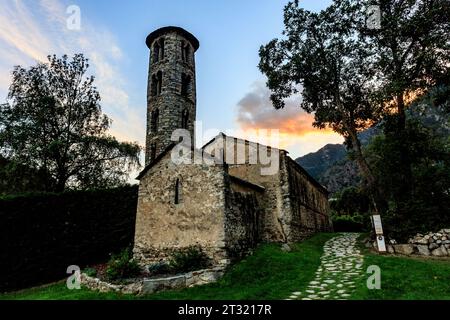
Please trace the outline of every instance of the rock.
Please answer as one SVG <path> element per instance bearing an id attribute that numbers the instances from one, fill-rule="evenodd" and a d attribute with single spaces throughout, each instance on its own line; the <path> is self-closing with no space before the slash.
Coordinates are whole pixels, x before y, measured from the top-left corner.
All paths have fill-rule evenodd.
<path id="1" fill-rule="evenodd" d="M 443 229 L 443 232 L 447 234 L 450 234 L 450 229 Z"/>
<path id="2" fill-rule="evenodd" d="M 281 250 L 284 252 L 291 252 L 292 250 L 290 246 L 288 245 L 290 244 L 285 243 L 281 246 Z"/>
<path id="3" fill-rule="evenodd" d="M 438 245 L 442 243 L 442 241 L 440 240 L 436 240 L 436 244 L 438 244 Z"/>
<path id="4" fill-rule="evenodd" d="M 420 255 L 430 256 L 430 252 L 427 245 L 418 245 L 417 248 Z"/>
<path id="5" fill-rule="evenodd" d="M 444 241 L 448 240 L 448 237 L 447 236 L 443 236 L 442 235 L 441 240 Z"/>
<path id="6" fill-rule="evenodd" d="M 401 244 L 397 245 L 392 246 L 394 247 L 395 253 L 397 253 L 405 255 L 410 255 L 413 253 L 414 249 L 412 245 L 408 244 Z"/>
<path id="7" fill-rule="evenodd" d="M 394 254 L 395 253 L 394 246 L 390 245 L 388 245 L 387 248 L 388 253 Z"/>
<path id="8" fill-rule="evenodd" d="M 144 280 L 143 289 L 143 293 L 148 294 L 150 294 L 159 291 L 169 289 L 178 289 L 186 287 L 186 278 L 183 274 L 182 276 L 177 276 L 165 278 L 157 279 L 148 279 Z"/>
<path id="9" fill-rule="evenodd" d="M 425 235 L 423 238 L 427 240 L 431 239 L 430 238 L 430 235 Z"/>
<path id="10" fill-rule="evenodd" d="M 442 246 L 438 248 L 434 250 L 433 250 L 431 254 L 434 256 L 446 256 L 447 254 L 447 250 L 443 247 Z"/>
<path id="11" fill-rule="evenodd" d="M 429 249 L 432 250 L 433 250 L 439 247 L 439 245 L 435 243 L 433 243 L 429 245 Z"/>
<path id="12" fill-rule="evenodd" d="M 427 245 L 428 243 L 428 239 L 430 238 L 426 239 L 424 236 L 424 238 L 417 241 L 415 242 L 418 244 L 423 245 Z"/>
<path id="13" fill-rule="evenodd" d="M 437 236 L 438 238 L 443 236 L 443 234 L 439 232 L 435 234 L 436 238 Z"/>
<path id="14" fill-rule="evenodd" d="M 433 236 L 432 238 L 433 240 L 437 240 L 439 238 L 437 236 Z"/>

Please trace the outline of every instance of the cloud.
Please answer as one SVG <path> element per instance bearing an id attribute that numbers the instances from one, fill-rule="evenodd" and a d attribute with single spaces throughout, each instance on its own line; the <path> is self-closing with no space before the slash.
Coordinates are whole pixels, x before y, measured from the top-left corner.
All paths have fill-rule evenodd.
<path id="1" fill-rule="evenodd" d="M 237 120 L 242 129 L 257 129 L 261 128 L 270 129 L 279 129 L 280 133 L 299 136 L 303 135 L 312 131 L 318 131 L 312 127 L 314 116 L 303 111 L 298 107 L 302 97 L 295 97 L 286 101 L 286 107 L 277 111 L 273 106 L 270 99 L 270 91 L 262 82 L 255 82 L 252 87 L 252 90 L 245 95 L 238 103 L 237 108 L 238 113 Z"/>
<path id="2" fill-rule="evenodd" d="M 59 55 L 66 54 L 70 56 L 81 51 L 89 59 L 91 67 L 88 71 L 96 77 L 95 83 L 101 95 L 103 111 L 114 120 L 110 132 L 121 140 L 136 141 L 143 145 L 145 134 L 145 122 L 141 114 L 145 107 L 130 106 L 127 84 L 120 68 L 124 54 L 113 34 L 102 25 L 94 24 L 85 17 L 81 6 L 81 30 L 69 30 L 66 23 L 69 16 L 66 12 L 67 7 L 72 4 L 62 0 L 44 0 L 28 2 L 17 0 L 3 1 L 0 17 L 0 99 L 5 98 L 10 81 L 10 74 L 14 65 L 19 65 L 26 67 L 33 65 L 38 61 L 47 61 L 47 55 L 54 54 Z"/>
<path id="3" fill-rule="evenodd" d="M 313 127 L 314 115 L 306 113 L 299 106 L 301 99 L 301 95 L 295 96 L 285 101 L 285 108 L 278 110 L 274 108 L 270 99 L 270 90 L 261 82 L 255 82 L 251 88 L 237 104 L 237 121 L 241 131 L 241 135 L 248 137 L 258 137 L 258 133 L 261 129 L 270 130 L 279 130 L 279 147 L 290 151 L 294 156 L 298 156 L 315 151 L 328 143 L 340 143 L 343 141 L 342 137 L 328 129 L 322 130 Z"/>

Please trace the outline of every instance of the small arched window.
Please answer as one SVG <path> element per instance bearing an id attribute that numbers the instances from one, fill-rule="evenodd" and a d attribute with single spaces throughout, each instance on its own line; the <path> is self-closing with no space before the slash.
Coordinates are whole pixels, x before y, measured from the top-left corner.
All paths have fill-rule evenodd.
<path id="1" fill-rule="evenodd" d="M 155 63 L 159 61 L 160 49 L 159 43 L 157 42 L 156 41 L 153 47 L 153 62 L 155 62 Z"/>
<path id="2" fill-rule="evenodd" d="M 158 70 L 157 74 L 153 75 L 151 81 L 151 96 L 156 96 L 161 94 L 162 88 L 162 72 Z"/>
<path id="3" fill-rule="evenodd" d="M 186 109 L 185 108 L 182 112 L 181 124 L 181 128 L 183 129 L 187 129 L 188 128 L 189 120 L 189 111 Z"/>
<path id="4" fill-rule="evenodd" d="M 184 41 L 182 41 L 181 44 L 181 51 L 182 61 L 188 63 L 190 60 L 190 48 L 189 44 Z"/>
<path id="5" fill-rule="evenodd" d="M 181 182 L 179 178 L 177 178 L 175 184 L 174 189 L 175 187 L 174 194 L 174 203 L 176 204 L 180 204 L 182 200 L 182 189 Z"/>
<path id="6" fill-rule="evenodd" d="M 151 132 L 156 133 L 158 130 L 159 115 L 159 111 L 160 110 L 156 109 L 151 113 Z"/>
<path id="7" fill-rule="evenodd" d="M 164 59 L 165 52 L 164 51 L 164 39 L 162 38 L 156 41 L 155 42 L 153 46 L 153 62 L 157 62 Z"/>
<path id="8" fill-rule="evenodd" d="M 156 157 L 156 143 L 152 143 L 150 149 L 150 161 L 154 161 Z"/>
<path id="9" fill-rule="evenodd" d="M 181 95 L 187 97 L 189 96 L 191 89 L 191 78 L 190 76 L 183 73 L 182 72 L 181 83 Z"/>

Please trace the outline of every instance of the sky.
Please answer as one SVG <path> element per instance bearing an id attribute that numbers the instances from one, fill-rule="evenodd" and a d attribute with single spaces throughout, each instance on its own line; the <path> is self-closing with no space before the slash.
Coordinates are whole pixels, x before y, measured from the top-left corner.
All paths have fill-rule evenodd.
<path id="1" fill-rule="evenodd" d="M 145 45 L 145 37 L 155 29 L 169 25 L 180 26 L 195 35 L 200 40 L 200 47 L 196 54 L 197 90 L 197 120 L 202 122 L 202 140 L 207 141 L 216 130 L 241 136 L 258 129 L 280 129 L 280 146 L 289 151 L 292 158 L 316 151 L 328 143 L 341 143 L 344 139 L 329 130 L 312 129 L 313 116 L 305 113 L 298 106 L 299 96 L 288 99 L 285 109 L 275 111 L 270 102 L 270 92 L 265 85 L 266 80 L 257 67 L 259 60 L 258 51 L 260 46 L 281 35 L 283 28 L 283 9 L 289 0 L 94 0 L 67 1 L 63 0 L 0 0 L 0 104 L 6 100 L 12 68 L 16 65 L 28 67 L 46 59 L 48 54 L 69 55 L 80 52 L 90 59 L 90 73 L 96 77 L 95 81 L 102 98 L 102 109 L 113 121 L 111 133 L 122 141 L 136 141 L 143 146 L 145 139 L 147 77 L 149 49 Z M 332 0 L 301 0 L 300 5 L 309 10 L 318 11 L 329 5 Z M 74 30 L 66 24 L 73 17 L 72 4 L 80 9 L 80 28 Z"/>

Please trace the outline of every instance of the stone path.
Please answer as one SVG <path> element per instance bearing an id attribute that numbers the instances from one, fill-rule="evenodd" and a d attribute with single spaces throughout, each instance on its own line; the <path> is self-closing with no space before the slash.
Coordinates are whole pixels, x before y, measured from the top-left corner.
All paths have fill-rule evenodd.
<path id="1" fill-rule="evenodd" d="M 315 274 L 315 279 L 309 283 L 308 287 L 302 292 L 293 292 L 287 300 L 334 300 L 338 299 L 343 300 L 347 299 L 356 288 L 355 281 L 360 279 L 362 273 L 363 257 L 357 247 L 357 239 L 360 234 L 352 233 L 346 233 L 335 237 L 327 241 L 324 246 L 324 252 L 321 258 L 321 264 Z"/>

